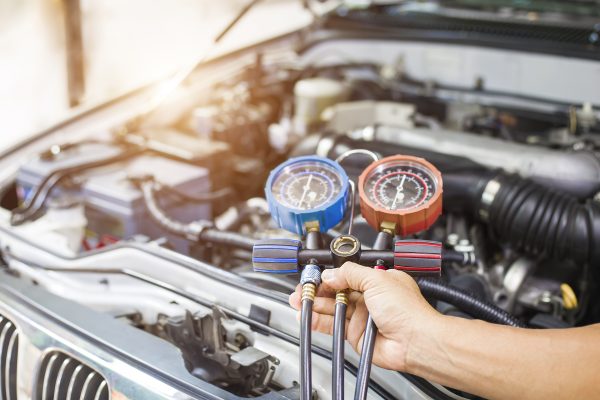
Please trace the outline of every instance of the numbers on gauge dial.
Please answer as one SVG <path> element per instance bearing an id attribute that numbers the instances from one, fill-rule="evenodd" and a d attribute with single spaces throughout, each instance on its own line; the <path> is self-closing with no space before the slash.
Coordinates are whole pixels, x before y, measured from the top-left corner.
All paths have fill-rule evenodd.
<path id="1" fill-rule="evenodd" d="M 375 170 L 368 178 L 365 185 L 365 192 L 369 200 L 376 205 L 385 209 L 392 211 L 399 211 L 412 209 L 420 206 L 429 200 L 435 194 L 435 181 L 431 174 L 424 168 L 413 163 L 396 163 L 391 165 L 383 165 Z"/>
<path id="2" fill-rule="evenodd" d="M 278 202 L 288 207 L 300 210 L 308 210 L 318 208 L 328 204 L 333 198 L 341 192 L 342 188 L 342 181 L 338 172 L 327 164 L 315 162 L 301 162 L 301 163 L 290 165 L 279 173 L 275 178 L 272 185 L 271 190 L 274 197 Z"/>

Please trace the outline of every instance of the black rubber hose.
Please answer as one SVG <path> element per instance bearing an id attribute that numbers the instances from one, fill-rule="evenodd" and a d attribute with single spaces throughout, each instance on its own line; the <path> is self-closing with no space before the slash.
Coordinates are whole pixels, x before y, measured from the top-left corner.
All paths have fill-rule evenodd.
<path id="1" fill-rule="evenodd" d="M 300 341 L 301 363 L 301 373 L 300 377 L 301 387 L 301 400 L 307 400 L 311 399 L 312 393 L 312 354 L 311 350 L 312 336 L 312 315 L 313 301 L 308 299 L 302 300 L 301 319 L 301 334 Z"/>
<path id="2" fill-rule="evenodd" d="M 180 190 L 174 187 L 168 185 L 160 184 L 159 190 L 164 191 L 176 197 L 185 202 L 190 203 L 209 203 L 218 201 L 223 200 L 233 195 L 234 193 L 233 189 L 229 187 L 222 188 L 212 192 L 208 192 L 194 195 L 191 195 Z"/>
<path id="3" fill-rule="evenodd" d="M 333 397 L 334 400 L 344 400 L 344 354 L 345 332 L 345 328 L 347 305 L 338 301 L 335 306 L 334 319 L 333 353 L 332 391 Z"/>
<path id="4" fill-rule="evenodd" d="M 199 242 L 203 241 L 226 246 L 252 251 L 253 247 L 256 242 L 253 238 L 236 233 L 209 228 L 202 231 L 199 236 Z"/>
<path id="5" fill-rule="evenodd" d="M 62 183 L 66 180 L 74 176 L 79 175 L 86 171 L 96 169 L 128 160 L 142 153 L 144 149 L 137 147 L 126 148 L 116 155 L 106 158 L 61 169 L 56 170 L 47 175 L 36 188 L 27 203 L 13 210 L 10 221 L 13 226 L 18 226 L 35 218 L 43 212 L 44 207 L 52 192 Z"/>
<path id="6" fill-rule="evenodd" d="M 369 314 L 363 337 L 363 342 L 359 368 L 357 376 L 357 381 L 355 391 L 354 400 L 364 400 L 367 398 L 370 374 L 372 366 L 372 361 L 374 352 L 375 342 L 378 330 L 371 316 Z"/>
<path id="7" fill-rule="evenodd" d="M 473 264 L 475 261 L 473 257 L 469 253 L 465 252 L 448 249 L 442 249 L 442 263 L 447 264 L 452 263 L 456 263 L 460 265 L 466 265 Z"/>
<path id="8" fill-rule="evenodd" d="M 165 211 L 161 208 L 156 199 L 156 193 L 159 187 L 155 182 L 149 180 L 139 183 L 141 188 L 146 206 L 151 218 L 159 225 L 170 233 L 192 240 L 200 242 L 206 242 L 247 250 L 251 252 L 256 241 L 246 236 L 232 232 L 222 231 L 209 227 L 213 223 L 204 220 L 187 223 L 176 220 L 167 215 Z"/>
<path id="9" fill-rule="evenodd" d="M 510 314 L 494 305 L 478 299 L 467 293 L 443 283 L 426 279 L 419 279 L 417 282 L 422 294 L 426 297 L 434 298 L 441 301 L 448 303 L 466 312 L 474 318 L 493 323 L 524 328 L 526 325 Z"/>
<path id="10" fill-rule="evenodd" d="M 478 196 L 477 217 L 487 221 L 495 235 L 500 241 L 511 244 L 514 248 L 535 256 L 544 256 L 557 260 L 569 259 L 578 263 L 596 265 L 600 262 L 600 246 L 596 246 L 600 238 L 600 207 L 593 202 L 581 203 L 575 198 L 550 189 L 519 176 L 499 173 L 489 183 L 497 188 L 491 202 L 485 203 L 482 199 L 485 187 Z"/>

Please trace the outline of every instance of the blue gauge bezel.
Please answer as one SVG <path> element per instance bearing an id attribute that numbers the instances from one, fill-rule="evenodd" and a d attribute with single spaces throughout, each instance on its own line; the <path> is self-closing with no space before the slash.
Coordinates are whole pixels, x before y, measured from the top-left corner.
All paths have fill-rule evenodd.
<path id="1" fill-rule="evenodd" d="M 308 222 L 317 221 L 322 232 L 334 227 L 343 219 L 346 209 L 349 192 L 349 179 L 343 168 L 336 162 L 327 158 L 316 156 L 303 156 L 289 159 L 272 170 L 268 178 L 265 188 L 265 194 L 272 216 L 281 228 L 302 235 L 305 231 L 305 224 Z M 319 207 L 308 210 L 297 209 L 281 203 L 273 197 L 272 188 L 274 181 L 283 170 L 295 164 L 304 162 L 322 163 L 334 169 L 339 176 L 342 185 L 341 190 L 326 203 Z"/>

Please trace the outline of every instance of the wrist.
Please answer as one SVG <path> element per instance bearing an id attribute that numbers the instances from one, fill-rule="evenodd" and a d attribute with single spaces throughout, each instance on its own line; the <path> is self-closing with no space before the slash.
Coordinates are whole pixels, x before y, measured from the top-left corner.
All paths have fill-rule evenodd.
<path id="1" fill-rule="evenodd" d="M 405 372 L 418 375 L 422 372 L 430 368 L 436 353 L 445 347 L 444 343 L 452 329 L 455 319 L 436 312 L 425 318 L 415 331 L 412 337 L 406 352 L 405 368 Z"/>

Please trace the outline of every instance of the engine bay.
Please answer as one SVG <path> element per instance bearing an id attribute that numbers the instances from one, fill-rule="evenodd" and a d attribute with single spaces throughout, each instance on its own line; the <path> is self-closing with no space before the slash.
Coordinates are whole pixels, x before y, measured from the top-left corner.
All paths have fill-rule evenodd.
<path id="1" fill-rule="evenodd" d="M 374 216 L 357 201 L 361 189 L 383 208 L 416 207 L 439 196 L 439 200 L 416 229 L 392 230 L 392 236 L 418 243 L 440 243 L 441 282 L 495 308 L 508 321 L 536 328 L 564 328 L 599 322 L 598 275 L 600 224 L 600 162 L 598 155 L 600 125 L 595 104 L 551 97 L 548 93 L 516 93 L 487 88 L 495 72 L 473 71 L 480 78 L 467 87 L 411 75 L 414 52 L 388 49 L 383 60 L 359 50 L 366 43 L 331 40 L 298 52 L 266 49 L 224 66 L 198 74 L 175 96 L 155 110 L 101 132 L 83 133 L 80 140 L 59 142 L 23 161 L 3 196 L 0 243 L 4 264 L 14 275 L 162 339 L 178 348 L 187 371 L 193 376 L 242 397 L 258 397 L 277 392 L 283 396 L 298 386 L 298 325 L 284 300 L 300 281 L 300 270 L 295 266 L 287 273 L 260 273 L 256 243 L 286 246 L 302 238 L 301 248 L 315 253 L 293 256 L 312 260 L 329 257 L 331 244 L 348 232 L 365 247 L 360 261 L 382 259 L 382 253 L 369 255 L 378 238 Z M 317 209 L 336 195 L 328 193 L 338 176 L 330 170 L 302 169 L 306 176 L 268 177 L 283 163 L 312 157 L 334 161 L 353 185 L 341 202 L 333 224 L 323 221 L 317 227 L 323 243 L 313 248 L 307 226 L 283 221 L 282 212 L 274 213 L 276 201 L 293 208 Z M 401 155 L 427 161 L 440 177 L 410 163 L 405 170 L 376 171 L 362 187 L 359 178 L 373 161 Z M 329 367 L 326 351 L 313 359 L 317 398 L 329 398 Z M 456 304 L 440 300 L 440 293 L 433 302 L 441 313 L 466 318 L 483 318 Z M 380 371 L 372 374 L 378 396 L 396 398 L 400 394 L 387 392 Z M 252 290 L 268 293 L 280 303 L 253 298 Z M 331 345 L 326 337 L 315 336 L 315 343 L 325 348 Z M 199 276 L 192 263 L 201 262 L 207 276 Z M 435 293 L 426 283 L 421 288 L 424 293 Z M 357 354 L 346 356 L 355 363 Z"/>

